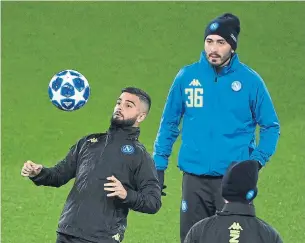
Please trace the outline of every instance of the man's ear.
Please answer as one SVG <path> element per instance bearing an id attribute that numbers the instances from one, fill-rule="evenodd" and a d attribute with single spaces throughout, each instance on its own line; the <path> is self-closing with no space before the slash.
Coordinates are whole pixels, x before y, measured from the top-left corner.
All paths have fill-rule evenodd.
<path id="1" fill-rule="evenodd" d="M 143 112 L 144 113 L 142 113 L 138 116 L 137 121 L 139 123 L 143 121 L 144 119 L 145 121 L 145 119 L 147 115 L 147 114 Z"/>

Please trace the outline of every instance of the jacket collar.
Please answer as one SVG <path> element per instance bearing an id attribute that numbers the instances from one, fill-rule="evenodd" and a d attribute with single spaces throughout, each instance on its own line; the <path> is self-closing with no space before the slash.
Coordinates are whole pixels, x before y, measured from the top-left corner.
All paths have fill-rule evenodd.
<path id="1" fill-rule="evenodd" d="M 126 138 L 132 140 L 138 140 L 140 133 L 140 128 L 138 127 L 123 127 L 112 125 L 111 125 L 108 130 L 107 133 L 108 135 L 113 136 L 118 136 L 124 138 Z"/>
<path id="2" fill-rule="evenodd" d="M 216 213 L 221 216 L 232 215 L 238 215 L 253 216 L 253 217 L 256 215 L 255 210 L 255 208 L 253 204 L 248 204 L 237 202 L 228 202 L 230 203 L 226 203 L 223 208 L 222 211 Z"/>
<path id="3" fill-rule="evenodd" d="M 220 73 L 220 75 L 224 75 L 230 72 L 232 72 L 236 70 L 241 64 L 237 53 L 234 53 L 228 65 L 223 67 Z M 215 72 L 215 69 L 208 61 L 206 57 L 206 53 L 203 51 L 202 53 L 201 51 L 199 63 L 209 68 L 214 70 Z"/>

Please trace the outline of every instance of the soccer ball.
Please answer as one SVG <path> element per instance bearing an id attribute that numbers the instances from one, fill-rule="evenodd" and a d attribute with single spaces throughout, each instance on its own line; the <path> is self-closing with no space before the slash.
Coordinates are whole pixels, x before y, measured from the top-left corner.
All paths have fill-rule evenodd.
<path id="1" fill-rule="evenodd" d="M 87 102 L 89 98 L 90 94 L 90 88 L 89 84 L 87 80 L 80 72 L 73 70 L 64 70 L 54 75 L 51 80 L 49 84 L 48 91 L 49 97 L 53 105 L 55 105 L 59 109 L 65 111 L 74 111 L 79 109 L 84 106 Z"/>

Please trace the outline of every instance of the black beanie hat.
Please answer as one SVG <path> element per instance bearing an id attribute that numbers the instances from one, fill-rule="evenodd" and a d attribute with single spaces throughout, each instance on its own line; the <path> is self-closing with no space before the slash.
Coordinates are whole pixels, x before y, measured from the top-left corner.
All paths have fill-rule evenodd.
<path id="1" fill-rule="evenodd" d="M 258 174 L 259 170 L 257 161 L 248 160 L 242 162 L 236 163 L 238 162 L 233 162 L 227 171 L 222 180 L 222 197 L 230 202 L 241 202 L 248 203 L 252 201 L 256 197 L 258 189 L 257 188 Z"/>
<path id="2" fill-rule="evenodd" d="M 208 35 L 214 35 L 212 34 L 218 35 L 222 37 L 229 43 L 233 50 L 237 50 L 237 46 L 238 36 L 240 32 L 240 22 L 238 17 L 230 13 L 226 13 L 216 18 L 209 23 L 205 30 L 205 34 L 204 39 L 205 40 Z"/>

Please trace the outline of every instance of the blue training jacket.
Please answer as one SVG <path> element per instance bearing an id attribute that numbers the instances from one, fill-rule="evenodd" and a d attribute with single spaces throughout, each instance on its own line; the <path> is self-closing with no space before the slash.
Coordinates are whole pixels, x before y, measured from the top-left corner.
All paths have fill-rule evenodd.
<path id="1" fill-rule="evenodd" d="M 178 157 L 178 166 L 180 170 L 198 175 L 207 175 L 216 176 L 223 175 L 232 161 L 238 162 L 249 159 L 257 160 L 264 166 L 275 152 L 280 133 L 280 126 L 274 106 L 265 84 L 261 77 L 253 70 L 239 61 L 238 55 L 234 54 L 230 63 L 218 75 L 207 60 L 204 52 L 202 52 L 199 62 L 183 67 L 176 76 L 168 94 L 155 143 L 153 156 L 157 170 L 165 170 L 168 165 L 168 161 L 173 145 L 180 133 L 179 126 L 183 118 L 181 131 L 182 141 Z M 255 140 L 255 133 L 256 125 L 260 125 L 260 139 L 257 146 Z"/>

